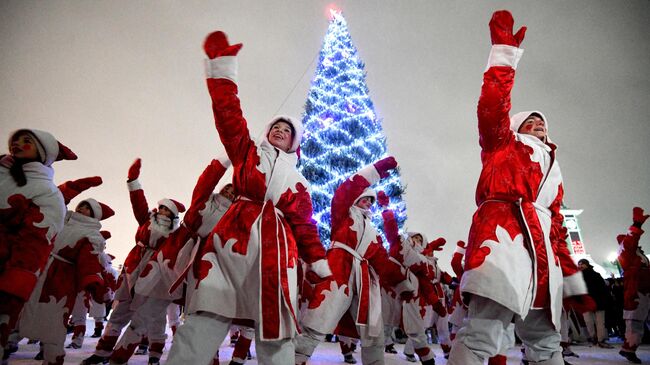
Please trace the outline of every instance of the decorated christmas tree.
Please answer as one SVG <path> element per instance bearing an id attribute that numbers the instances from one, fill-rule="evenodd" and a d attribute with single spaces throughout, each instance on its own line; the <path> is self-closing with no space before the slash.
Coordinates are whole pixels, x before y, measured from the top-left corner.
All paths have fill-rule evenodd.
<path id="1" fill-rule="evenodd" d="M 384 136 L 381 121 L 375 113 L 365 80 L 364 66 L 352 41 L 344 18 L 339 12 L 331 11 L 330 23 L 319 56 L 319 61 L 308 96 L 303 117 L 305 132 L 301 145 L 301 172 L 311 184 L 314 210 L 314 218 L 317 222 L 322 242 L 328 247 L 330 243 L 330 208 L 333 195 L 336 189 L 344 180 L 363 167 L 387 156 L 386 140 Z M 394 171 L 390 177 L 381 181 L 377 186 L 372 186 L 378 191 L 383 190 L 391 199 L 390 207 L 395 213 L 401 230 L 406 218 L 405 205 L 402 199 L 403 188 L 400 180 L 399 171 Z M 376 226 L 382 228 L 381 214 L 373 214 L 373 220 Z"/>

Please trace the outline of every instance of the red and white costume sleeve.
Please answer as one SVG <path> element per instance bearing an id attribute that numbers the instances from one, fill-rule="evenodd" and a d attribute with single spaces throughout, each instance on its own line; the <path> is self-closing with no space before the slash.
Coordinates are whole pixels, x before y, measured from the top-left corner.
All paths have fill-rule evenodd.
<path id="1" fill-rule="evenodd" d="M 556 146 L 547 139 L 546 143 L 531 135 L 517 133 L 518 126 L 532 113 L 541 115 L 548 127 L 548 120 L 540 112 L 523 112 L 509 118 L 511 90 L 513 86 L 516 66 L 524 50 L 504 45 L 494 45 L 491 51 L 478 105 L 478 126 L 483 166 L 476 192 L 477 211 L 474 215 L 469 237 L 461 286 L 461 293 L 483 296 L 501 304 L 524 318 L 531 308 L 550 308 L 553 324 L 559 329 L 563 295 L 568 296 L 586 294 L 586 286 L 579 271 L 569 256 L 565 245 L 559 237 L 563 218 L 559 211 L 563 195 L 562 177 L 556 157 Z"/>
<path id="2" fill-rule="evenodd" d="M 72 211 L 68 211 L 64 227 L 57 236 L 54 243 L 54 248 L 30 298 L 24 307 L 19 326 L 21 336 L 40 340 L 46 345 L 45 358 L 50 364 L 63 363 L 64 352 L 63 347 L 66 336 L 67 319 L 73 308 L 77 295 L 80 290 L 92 288 L 94 292 L 105 285 L 102 275 L 103 268 L 99 254 L 104 251 L 105 241 L 100 232 L 101 224 L 98 219 L 86 216 Z M 54 345 L 58 349 L 49 351 L 48 345 Z"/>
<path id="3" fill-rule="evenodd" d="M 371 165 L 362 169 L 341 184 L 334 193 L 331 209 L 331 246 L 327 253 L 327 259 L 333 275 L 333 280 L 317 284 L 308 306 L 308 311 L 303 320 L 303 324 L 321 333 L 331 333 L 338 322 L 339 330 L 354 334 L 355 328 L 342 328 L 357 325 L 364 329 L 365 333 L 359 334 L 363 337 L 368 336 L 376 337 L 381 330 L 381 314 L 380 279 L 383 285 L 394 287 L 397 293 L 413 289 L 399 263 L 390 260 L 388 254 L 383 246 L 381 237 L 373 226 L 368 212 L 354 205 L 357 200 L 363 196 L 374 195 L 368 188 L 381 179 L 375 167 Z M 349 309 L 355 314 L 351 321 L 339 322 L 343 313 L 349 310 L 345 306 L 355 305 L 358 307 Z M 352 295 L 359 299 L 355 302 L 351 302 Z"/>
<path id="4" fill-rule="evenodd" d="M 208 165 L 200 176 L 194 189 L 191 204 L 184 216 L 180 227 L 172 233 L 160 245 L 141 274 L 135 286 L 135 292 L 141 295 L 160 299 L 179 300 L 183 294 L 183 286 L 176 285 L 170 293 L 170 289 L 180 276 L 187 274 L 188 266 L 196 254 L 195 245 L 199 239 L 204 239 L 213 228 L 230 205 L 230 201 L 219 194 L 213 194 L 215 187 L 230 165 L 227 159 L 222 158 L 221 161 L 215 160 Z"/>
<path id="5" fill-rule="evenodd" d="M 640 236 L 645 232 L 640 228 L 631 225 L 627 234 L 619 236 L 619 255 L 618 260 L 624 272 L 624 312 L 623 317 L 626 319 L 645 321 L 650 311 L 650 263 L 644 253 L 638 250 Z"/>
<path id="6" fill-rule="evenodd" d="M 207 84 L 212 100 L 216 128 L 233 167 L 233 185 L 239 197 L 220 220 L 197 255 L 196 288 L 189 303 L 188 312 L 206 311 L 230 318 L 252 319 L 258 322 L 261 340 L 276 340 L 293 337 L 297 330 L 296 316 L 297 294 L 296 272 L 298 253 L 308 265 L 324 259 L 325 251 L 319 239 L 316 225 L 312 218 L 312 207 L 308 181 L 296 169 L 297 159 L 296 150 L 302 131 L 299 122 L 287 117 L 295 128 L 294 145 L 288 153 L 273 147 L 266 138 L 267 133 L 257 141 L 252 139 L 241 110 L 235 82 L 236 57 L 226 56 L 208 61 L 218 65 L 212 67 Z"/>

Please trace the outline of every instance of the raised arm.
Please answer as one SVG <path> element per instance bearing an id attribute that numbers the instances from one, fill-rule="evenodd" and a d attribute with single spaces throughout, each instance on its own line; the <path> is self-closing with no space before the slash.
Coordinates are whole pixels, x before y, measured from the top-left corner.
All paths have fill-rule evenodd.
<path id="1" fill-rule="evenodd" d="M 477 109 L 480 144 L 484 151 L 491 151 L 496 150 L 508 143 L 514 138 L 510 128 L 509 112 L 511 107 L 511 90 L 514 84 L 515 70 L 523 52 L 519 47 L 524 37 L 526 27 L 522 27 L 517 33 L 513 35 L 513 25 L 514 21 L 511 14 L 507 11 L 496 11 L 489 24 L 492 44 L 486 72 L 484 74 L 483 83 Z"/>
<path id="2" fill-rule="evenodd" d="M 402 261 L 400 253 L 401 243 L 397 221 L 394 212 L 388 208 L 390 200 L 388 196 L 382 191 L 377 192 L 377 201 L 379 206 L 383 208 L 382 214 L 384 233 L 389 243 L 389 255 L 401 262 Z"/>
<path id="3" fill-rule="evenodd" d="M 619 262 L 627 275 L 630 268 L 631 268 L 633 260 L 637 255 L 638 244 L 641 236 L 644 232 L 641 227 L 648 218 L 648 215 L 644 214 L 644 210 L 638 206 L 633 209 L 633 223 L 630 227 L 626 235 L 619 235 L 617 239 L 619 243 Z"/>
<path id="4" fill-rule="evenodd" d="M 184 225 L 193 232 L 196 232 L 202 224 L 201 210 L 205 209 L 206 203 L 212 195 L 216 186 L 227 170 L 230 165 L 230 161 L 224 156 L 212 160 L 199 177 L 196 185 L 193 191 L 191 204 L 186 213 L 183 219 Z"/>
<path id="5" fill-rule="evenodd" d="M 333 196 L 331 210 L 332 227 L 338 227 L 349 215 L 349 210 L 356 200 L 363 192 L 367 188 L 389 175 L 389 171 L 397 167 L 397 163 L 393 157 L 388 157 L 378 161 L 374 165 L 369 165 L 363 168 L 346 180 L 338 187 Z"/>
<path id="6" fill-rule="evenodd" d="M 236 166 L 240 165 L 245 158 L 246 153 L 253 143 L 242 112 L 238 96 L 237 79 L 237 61 L 236 56 L 243 44 L 230 45 L 225 34 L 220 31 L 209 34 L 204 43 L 204 50 L 208 58 L 206 62 L 207 84 L 212 101 L 212 105 L 216 128 L 230 160 Z"/>
<path id="7" fill-rule="evenodd" d="M 149 207 L 143 190 L 139 180 L 141 165 L 141 159 L 137 158 L 129 168 L 127 185 L 134 215 L 140 227 L 147 222 L 149 218 Z"/>
<path id="8" fill-rule="evenodd" d="M 100 176 L 95 176 L 68 181 L 58 186 L 58 187 L 62 194 L 66 205 L 73 199 L 84 191 L 92 187 L 98 186 L 102 184 L 102 180 Z"/>
<path id="9" fill-rule="evenodd" d="M 463 258 L 465 254 L 466 248 L 466 243 L 460 239 L 457 243 L 457 245 L 452 257 L 451 264 L 453 270 L 457 278 L 461 278 L 464 271 L 462 263 Z"/>

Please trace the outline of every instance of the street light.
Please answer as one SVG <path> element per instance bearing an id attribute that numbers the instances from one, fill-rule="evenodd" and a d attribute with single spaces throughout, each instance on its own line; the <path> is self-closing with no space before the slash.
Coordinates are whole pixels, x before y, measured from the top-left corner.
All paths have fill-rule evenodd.
<path id="1" fill-rule="evenodd" d="M 622 269 L 619 262 L 618 261 L 618 253 L 617 251 L 613 251 L 608 254 L 607 259 L 609 262 L 617 268 L 620 277 L 621 276 L 623 275 L 622 270 Z"/>

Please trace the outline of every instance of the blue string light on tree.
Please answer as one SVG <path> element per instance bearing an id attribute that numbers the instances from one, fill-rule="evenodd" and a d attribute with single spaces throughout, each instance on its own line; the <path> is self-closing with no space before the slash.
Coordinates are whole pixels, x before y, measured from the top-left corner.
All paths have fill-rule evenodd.
<path id="1" fill-rule="evenodd" d="M 314 218 L 317 222 L 322 242 L 328 247 L 330 243 L 330 209 L 332 197 L 335 190 L 345 179 L 363 167 L 387 156 L 386 149 L 386 142 L 380 120 L 375 113 L 365 80 L 364 66 L 352 41 L 345 20 L 340 12 L 331 10 L 330 22 L 319 56 L 319 61 L 308 95 L 303 116 L 305 132 L 301 145 L 301 155 L 300 170 L 311 184 L 314 213 Z M 401 230 L 406 219 L 405 203 L 402 199 L 403 189 L 398 170 L 387 179 L 382 180 L 374 189 L 385 191 L 391 199 L 391 207 L 395 212 Z M 380 214 L 373 214 L 373 220 L 377 227 L 383 227 Z"/>

